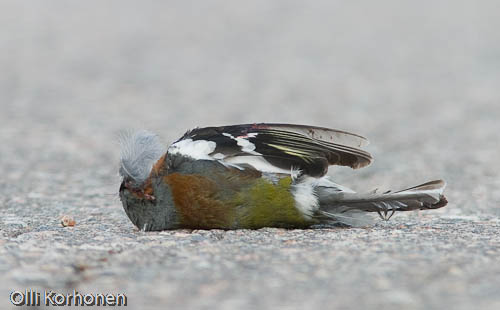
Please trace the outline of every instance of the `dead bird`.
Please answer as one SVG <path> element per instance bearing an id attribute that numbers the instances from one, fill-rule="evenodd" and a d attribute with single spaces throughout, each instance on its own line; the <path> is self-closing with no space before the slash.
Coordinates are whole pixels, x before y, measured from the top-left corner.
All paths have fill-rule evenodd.
<path id="1" fill-rule="evenodd" d="M 333 182 L 326 174 L 330 165 L 346 166 L 356 169 L 369 165 L 372 161 L 371 155 L 362 149 L 368 142 L 365 137 L 339 130 L 303 125 L 258 123 L 192 129 L 165 149 L 157 135 L 144 130 L 122 136 L 121 144 L 120 174 L 123 178 L 119 193 L 125 212 L 134 225 L 145 231 L 186 228 L 197 229 L 255 229 L 264 227 L 305 228 L 319 224 L 336 224 L 354 226 L 364 226 L 370 222 L 368 214 L 375 212 L 387 221 L 396 211 L 437 209 L 445 206 L 447 201 L 443 194 L 446 182 L 438 180 L 398 191 L 359 193 Z"/>

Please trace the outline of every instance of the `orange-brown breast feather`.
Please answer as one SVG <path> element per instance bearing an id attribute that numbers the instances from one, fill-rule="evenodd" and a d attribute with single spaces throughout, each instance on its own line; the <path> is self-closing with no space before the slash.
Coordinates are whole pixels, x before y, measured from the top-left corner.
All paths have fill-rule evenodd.
<path id="1" fill-rule="evenodd" d="M 165 164 L 166 155 L 165 153 L 153 166 L 151 172 L 150 177 L 153 175 L 160 175 L 160 173 L 166 169 Z"/>
<path id="2" fill-rule="evenodd" d="M 201 228 L 207 229 L 216 228 L 230 229 L 234 224 L 234 220 L 235 206 L 228 202 L 221 200 L 218 194 L 218 185 L 213 181 L 201 175 L 185 175 L 177 173 L 173 173 L 164 177 L 164 181 L 170 186 L 175 207 L 180 216 L 182 227 Z"/>

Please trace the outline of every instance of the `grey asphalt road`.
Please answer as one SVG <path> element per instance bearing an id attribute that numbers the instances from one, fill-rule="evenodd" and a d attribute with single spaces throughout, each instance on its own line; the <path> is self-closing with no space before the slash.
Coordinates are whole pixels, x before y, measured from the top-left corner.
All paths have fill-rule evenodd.
<path id="1" fill-rule="evenodd" d="M 125 293 L 131 309 L 500 309 L 500 186 L 498 153 L 500 142 L 500 6 L 498 1 L 259 1 L 237 1 L 0 1 L 0 309 L 16 308 L 8 301 L 11 291 L 31 289 L 89 293 Z M 360 171 L 333 167 L 330 173 L 337 182 L 359 190 L 401 188 L 440 178 L 447 180 L 448 207 L 435 211 L 398 215 L 371 228 L 300 230 L 264 229 L 259 230 L 140 232 L 127 219 L 117 196 L 119 183 L 117 134 L 123 129 L 144 128 L 157 132 L 167 144 L 190 127 L 265 121 L 303 123 L 342 129 L 368 136 L 375 163 Z M 60 216 L 74 216 L 75 227 L 61 227 Z"/>

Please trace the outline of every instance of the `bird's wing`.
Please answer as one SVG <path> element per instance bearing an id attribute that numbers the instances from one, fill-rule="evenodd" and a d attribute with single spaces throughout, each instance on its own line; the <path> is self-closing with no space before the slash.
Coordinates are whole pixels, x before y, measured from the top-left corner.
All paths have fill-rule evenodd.
<path id="1" fill-rule="evenodd" d="M 351 133 L 327 128 L 299 125 L 285 124 L 272 124 L 260 123 L 214 127 L 196 128 L 187 132 L 184 136 L 169 147 L 168 153 L 172 155 L 179 154 L 197 159 L 218 160 L 224 164 L 237 166 L 243 168 L 248 165 L 263 172 L 282 173 L 292 174 L 292 170 L 299 170 L 305 174 L 318 177 L 326 174 L 329 165 L 349 166 L 355 169 L 367 166 L 373 160 L 369 153 L 359 148 L 369 143 L 365 138 Z"/>

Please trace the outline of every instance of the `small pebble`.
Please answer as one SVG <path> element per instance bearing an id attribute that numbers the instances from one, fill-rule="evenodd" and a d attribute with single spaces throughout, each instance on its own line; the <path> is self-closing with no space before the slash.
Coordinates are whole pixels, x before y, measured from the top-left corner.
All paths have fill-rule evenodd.
<path id="1" fill-rule="evenodd" d="M 63 227 L 71 227 L 75 226 L 76 223 L 73 217 L 67 215 L 63 215 L 61 219 L 61 223 Z"/>

